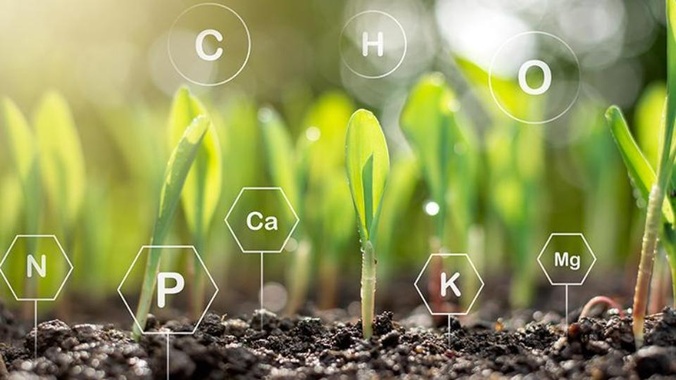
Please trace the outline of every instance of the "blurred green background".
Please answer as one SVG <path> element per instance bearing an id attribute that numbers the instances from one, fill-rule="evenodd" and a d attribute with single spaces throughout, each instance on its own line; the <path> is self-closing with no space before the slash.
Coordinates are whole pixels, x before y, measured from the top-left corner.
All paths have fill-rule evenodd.
<path id="1" fill-rule="evenodd" d="M 469 251 L 491 289 L 482 301 L 510 299 L 513 307 L 543 304 L 537 290 L 548 287 L 534 260 L 551 232 L 583 232 L 599 259 L 589 281 L 604 285 L 614 294 L 626 296 L 631 288 L 642 225 L 642 215 L 602 114 L 610 103 L 624 108 L 650 161 L 655 162 L 660 112 L 664 96 L 666 50 L 663 2 L 625 0 L 518 0 L 358 1 L 304 0 L 224 1 L 244 19 L 251 33 L 252 51 L 247 66 L 231 83 L 209 88 L 188 84 L 172 67 L 167 54 L 167 33 L 180 13 L 198 1 L 0 1 L 0 95 L 14 101 L 30 121 L 47 91 L 55 90 L 68 102 L 79 138 L 85 170 L 81 204 L 71 229 L 60 222 L 58 201 L 47 196 L 41 200 L 40 232 L 72 236 L 66 244 L 76 268 L 64 291 L 66 299 L 86 294 L 95 301 L 110 298 L 140 247 L 149 242 L 164 168 L 170 152 L 167 123 L 173 94 L 185 85 L 207 106 L 222 147 L 222 189 L 203 255 L 223 292 L 217 303 L 219 310 L 251 311 L 257 303 L 259 257 L 241 254 L 222 221 L 241 187 L 280 185 L 269 164 L 276 160 L 262 131 L 259 108 L 274 109 L 292 144 L 288 152 L 308 174 L 293 198 L 300 204 L 302 223 L 286 253 L 266 258 L 266 281 L 278 283 L 270 299 L 281 298 L 290 287 L 289 272 L 309 271 L 309 300 L 324 307 L 347 306 L 358 299 L 359 247 L 349 206 L 342 162 L 345 125 L 351 113 L 360 106 L 372 110 L 381 121 L 388 141 L 393 168 L 384 203 L 379 248 L 379 282 L 376 304 L 403 312 L 420 304 L 412 284 L 434 246 L 433 198 L 423 179 L 418 151 L 412 150 L 399 124 L 402 111 L 415 84 L 428 72 L 441 72 L 459 106 L 473 164 L 467 173 L 452 177 L 449 237 L 442 245 L 450 251 Z M 582 82 L 577 102 L 561 119 L 542 125 L 523 125 L 505 117 L 488 95 L 486 75 L 493 55 L 508 37 L 531 30 L 549 31 L 567 42 L 578 57 Z M 403 64 L 391 75 L 375 81 L 354 76 L 341 62 L 338 43 L 342 27 L 351 16 L 368 9 L 380 9 L 396 17 L 406 32 L 409 50 Z M 15 234 L 24 232 L 27 204 L 9 154 L 8 139 L 2 129 L 0 145 L 0 247 L 8 247 Z M 179 211 L 168 243 L 189 244 L 193 241 Z M 304 270 L 295 255 L 304 241 L 311 243 Z M 511 291 L 497 286 L 513 277 Z M 282 302 L 271 309 L 281 310 L 287 302 Z"/>

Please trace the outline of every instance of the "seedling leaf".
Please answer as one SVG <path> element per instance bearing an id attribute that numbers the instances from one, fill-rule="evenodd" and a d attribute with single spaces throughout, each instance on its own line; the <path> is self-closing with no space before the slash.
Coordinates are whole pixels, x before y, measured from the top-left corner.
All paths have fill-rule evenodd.
<path id="1" fill-rule="evenodd" d="M 189 172 L 182 192 L 181 199 L 183 208 L 188 226 L 198 240 L 203 240 L 209 226 L 213 218 L 221 194 L 222 178 L 222 164 L 220 146 L 217 135 L 212 123 L 210 121 L 206 133 L 203 139 L 201 147 L 198 151 L 193 165 Z M 191 95 L 187 88 L 181 88 L 175 96 L 169 121 L 170 139 L 170 145 L 175 146 L 181 138 L 188 124 L 199 115 L 208 115 L 205 108 L 198 99 Z"/>
<path id="2" fill-rule="evenodd" d="M 299 179 L 297 175 L 298 163 L 295 159 L 296 156 L 288 130 L 281 118 L 275 111 L 270 108 L 262 108 L 259 113 L 259 120 L 267 157 L 267 162 L 270 175 L 274 183 L 283 189 L 292 205 L 300 205 L 300 199 Z"/>
<path id="3" fill-rule="evenodd" d="M 40 217 L 41 204 L 40 171 L 34 135 L 26 119 L 14 102 L 5 97 L 2 101 L 2 115 L 5 132 L 11 157 L 20 182 L 23 195 L 25 218 L 25 231 L 29 234 L 38 232 Z"/>
<path id="4" fill-rule="evenodd" d="M 380 207 L 389 169 L 389 155 L 385 138 L 379 123 L 375 116 L 371 112 L 364 110 L 358 110 L 353 114 L 348 123 L 346 143 L 346 163 L 348 180 L 354 204 L 359 220 L 359 229 L 362 242 L 374 241 Z"/>
<path id="5" fill-rule="evenodd" d="M 36 159 L 36 147 L 34 141 L 34 137 L 26 119 L 15 103 L 9 98 L 2 99 L 2 113 L 5 135 L 8 142 L 7 147 L 10 153 L 13 162 L 19 176 L 23 182 L 27 179 Z"/>
<path id="6" fill-rule="evenodd" d="M 195 160 L 198 151 L 211 123 L 206 116 L 198 116 L 190 124 L 171 155 L 167 165 L 160 197 L 159 209 L 153 233 L 151 245 L 161 245 L 165 238 L 172 218 L 177 208 L 181 193 L 191 167 Z M 140 335 L 139 328 L 145 325 L 152 300 L 153 291 L 159 269 L 161 252 L 154 247 L 149 254 L 140 299 L 135 317 L 140 326 L 134 326 L 134 335 L 137 339 Z"/>
<path id="7" fill-rule="evenodd" d="M 620 109 L 615 106 L 611 106 L 606 113 L 606 118 L 608 122 L 613 136 L 617 144 L 631 180 L 638 192 L 643 204 L 647 204 L 651 187 L 652 187 L 656 180 L 655 173 L 635 141 L 631 133 L 624 117 Z M 663 216 L 668 222 L 673 224 L 674 218 L 674 212 L 669 202 L 664 202 L 662 209 Z"/>
<path id="8" fill-rule="evenodd" d="M 85 167 L 81 144 L 75 124 L 69 107 L 65 99 L 59 94 L 55 92 L 50 92 L 45 95 L 37 109 L 34 120 L 36 136 L 38 141 L 41 172 L 46 194 L 59 214 L 61 222 L 64 223 L 67 231 L 73 227 L 77 218 L 84 198 L 85 188 Z"/>

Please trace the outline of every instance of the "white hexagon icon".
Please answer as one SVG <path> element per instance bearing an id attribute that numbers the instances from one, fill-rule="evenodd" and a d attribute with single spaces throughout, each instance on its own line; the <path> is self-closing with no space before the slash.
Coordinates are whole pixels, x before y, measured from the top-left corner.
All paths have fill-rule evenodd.
<path id="1" fill-rule="evenodd" d="M 225 218 L 225 222 L 241 251 L 245 253 L 281 253 L 299 223 L 299 219 L 293 207 L 282 188 L 278 187 L 244 187 L 238 195 Z"/>
<path id="2" fill-rule="evenodd" d="M 190 335 L 194 334 L 219 291 L 218 287 L 198 252 L 192 245 L 147 245 L 141 247 L 117 289 L 119 295 L 141 333 L 145 335 Z M 207 294 L 211 292 L 207 302 L 192 330 L 188 331 L 146 331 L 146 326 L 141 326 L 134 312 L 131 301 L 125 294 L 124 288 L 132 272 L 139 271 L 142 276 L 145 269 L 145 260 L 138 260 L 143 256 L 147 257 L 150 252 L 156 249 L 160 250 L 162 267 L 157 273 L 153 293 L 151 310 L 165 308 L 171 301 L 167 299 L 172 296 L 179 296 L 188 291 L 187 281 L 194 280 L 194 275 L 187 273 L 180 273 L 174 264 L 181 259 L 175 256 L 173 261 L 168 260 L 168 255 L 195 255 L 195 262 L 202 266 L 208 280 L 206 284 Z M 136 285 L 135 289 L 127 289 L 127 292 L 137 294 L 140 288 Z M 173 267 L 168 270 L 168 266 Z"/>
<path id="3" fill-rule="evenodd" d="M 582 233 L 552 233 L 549 237 L 536 259 L 551 285 L 582 285 L 586 279 L 596 261 L 596 257 L 586 239 Z"/>
<path id="4" fill-rule="evenodd" d="M 72 264 L 55 235 L 17 235 L 0 262 L 0 273 L 17 301 L 55 301 L 60 293 L 73 270 Z"/>
<path id="5" fill-rule="evenodd" d="M 467 315 L 476 301 L 485 284 L 468 254 L 464 253 L 434 253 L 429 256 L 414 284 L 416 289 L 431 315 Z M 459 306 L 459 311 L 451 311 L 439 308 L 443 305 L 448 303 Z M 438 273 L 433 273 L 431 262 L 439 259 Z M 421 280 L 426 275 L 429 280 L 421 284 Z M 435 279 L 429 279 L 434 275 Z M 435 298 L 438 302 L 433 302 Z"/>

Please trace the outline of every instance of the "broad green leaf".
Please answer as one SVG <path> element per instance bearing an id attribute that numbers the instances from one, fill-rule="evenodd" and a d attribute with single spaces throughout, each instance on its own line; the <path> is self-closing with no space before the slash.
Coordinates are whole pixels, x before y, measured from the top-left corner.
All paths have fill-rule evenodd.
<path id="1" fill-rule="evenodd" d="M 79 136 L 69 107 L 65 99 L 59 94 L 55 92 L 49 92 L 43 98 L 35 113 L 34 119 L 35 131 L 39 147 L 40 167 L 45 191 L 51 203 L 57 211 L 67 230 L 72 228 L 78 216 L 84 198 L 85 188 L 85 165 Z"/>
<path id="2" fill-rule="evenodd" d="M 197 116 L 185 131 L 182 137 L 170 156 L 165 172 L 163 185 L 161 190 L 158 213 L 153 233 L 151 244 L 157 246 L 162 244 L 165 238 L 181 197 L 181 193 L 189 172 L 195 160 L 202 142 L 211 124 L 207 116 Z M 148 257 L 141 295 L 136 314 L 136 319 L 140 326 L 134 326 L 134 334 L 137 339 L 140 335 L 139 327 L 145 324 L 152 300 L 153 290 L 155 286 L 156 276 L 159 269 L 161 252 L 157 249 L 152 249 Z"/>
<path id="3" fill-rule="evenodd" d="M 299 179 L 297 173 L 298 164 L 296 160 L 296 156 L 288 130 L 281 118 L 275 111 L 270 108 L 262 108 L 259 112 L 259 121 L 266 152 L 268 169 L 271 177 L 275 185 L 281 187 L 293 205 L 299 205 L 300 198 Z"/>
<path id="4" fill-rule="evenodd" d="M 647 205 L 650 190 L 656 180 L 655 173 L 636 143 L 632 135 L 620 109 L 615 106 L 611 106 L 606 113 L 606 118 L 609 124 L 611 131 L 622 157 L 633 185 L 637 189 L 643 203 Z M 673 224 L 674 218 L 673 210 L 669 202 L 664 202 L 662 210 L 663 216 L 668 222 Z"/>
<path id="5" fill-rule="evenodd" d="M 662 134 L 660 129 L 663 124 L 662 119 L 666 96 L 666 86 L 662 83 L 657 83 L 649 86 L 642 94 L 636 107 L 636 136 L 639 147 L 652 167 L 657 168 L 658 157 L 661 144 L 661 138 Z"/>
<path id="6" fill-rule="evenodd" d="M 220 146 L 214 125 L 210 122 L 200 148 L 197 153 L 194 164 L 189 171 L 181 196 L 182 205 L 188 226 L 197 239 L 202 240 L 213 218 L 221 194 L 222 178 L 222 164 Z M 191 94 L 187 88 L 181 88 L 175 95 L 169 120 L 170 146 L 175 146 L 181 138 L 186 128 L 198 116 L 208 116 L 205 107 Z"/>
<path id="7" fill-rule="evenodd" d="M 346 142 L 346 164 L 348 180 L 353 201 L 359 220 L 359 229 L 363 244 L 375 240 L 375 233 L 383 194 L 389 170 L 389 155 L 386 141 L 378 120 L 371 112 L 361 109 L 353 114 L 348 123 Z"/>

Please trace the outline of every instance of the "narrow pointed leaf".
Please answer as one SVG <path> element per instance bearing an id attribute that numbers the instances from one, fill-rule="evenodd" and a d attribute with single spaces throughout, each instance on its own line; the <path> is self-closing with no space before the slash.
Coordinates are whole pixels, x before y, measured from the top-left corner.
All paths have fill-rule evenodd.
<path id="1" fill-rule="evenodd" d="M 656 180 L 655 173 L 635 141 L 620 109 L 615 106 L 611 106 L 606 113 L 606 118 L 608 122 L 613 136 L 618 147 L 628 172 L 630 179 L 637 190 L 643 204 L 647 204 L 650 190 Z M 664 202 L 662 209 L 664 218 L 671 224 L 674 220 L 674 215 L 673 210 L 669 202 Z"/>
<path id="2" fill-rule="evenodd" d="M 220 146 L 218 136 L 212 123 L 210 121 L 201 145 L 195 157 L 195 161 L 188 174 L 181 196 L 182 205 L 188 226 L 192 232 L 201 241 L 212 220 L 217 207 L 221 193 L 222 179 L 222 162 Z M 207 112 L 204 106 L 185 88 L 181 88 L 175 95 L 169 120 L 170 146 L 175 146 L 181 138 L 187 125 L 198 116 L 206 116 Z"/>
<path id="3" fill-rule="evenodd" d="M 162 245 L 181 197 L 182 190 L 202 142 L 210 126 L 210 120 L 204 116 L 199 116 L 192 121 L 172 153 L 165 171 L 164 182 L 161 190 L 159 208 L 152 238 L 151 245 Z M 145 325 L 150 307 L 157 274 L 159 269 L 161 252 L 156 249 L 152 249 L 148 257 L 141 295 L 136 314 L 136 319 L 140 326 L 134 326 L 134 336 L 139 337 L 140 332 L 139 328 Z"/>
<path id="4" fill-rule="evenodd" d="M 290 134 L 287 128 L 278 113 L 269 108 L 262 108 L 259 113 L 259 121 L 267 159 L 268 170 L 274 184 L 282 188 L 292 205 L 300 205 L 300 200 L 299 179 L 296 174 L 298 165 Z"/>

